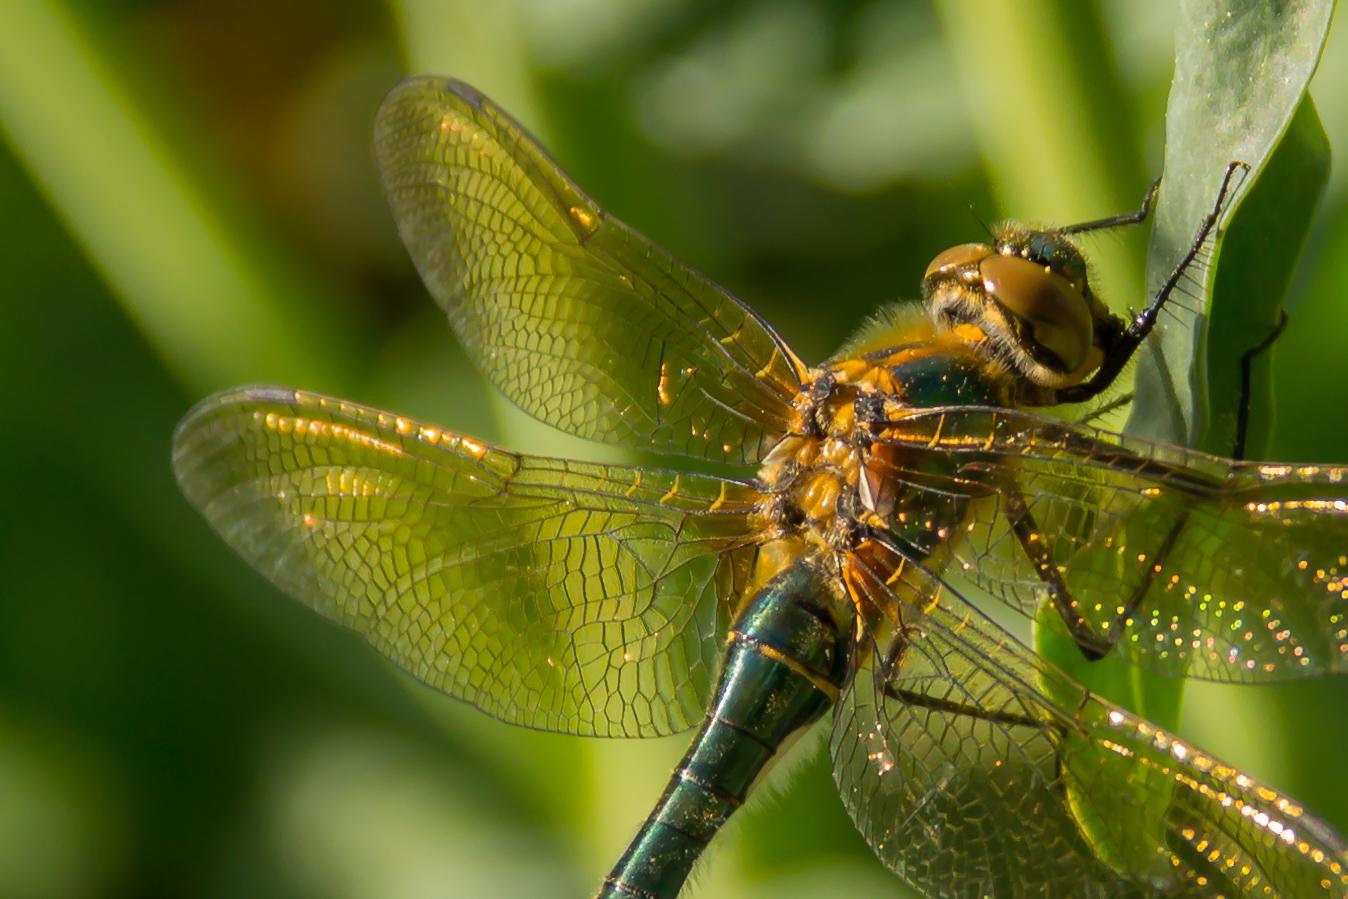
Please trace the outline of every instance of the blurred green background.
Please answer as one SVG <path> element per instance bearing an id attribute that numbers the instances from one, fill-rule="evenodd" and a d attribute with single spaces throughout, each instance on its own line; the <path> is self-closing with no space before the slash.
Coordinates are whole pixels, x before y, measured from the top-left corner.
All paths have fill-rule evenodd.
<path id="1" fill-rule="evenodd" d="M 596 742 L 511 729 L 416 685 L 348 635 L 280 596 L 232 557 L 178 494 L 167 465 L 171 428 L 194 400 L 231 384 L 275 380 L 394 409 L 519 449 L 592 457 L 604 452 L 534 426 L 488 391 L 469 367 L 405 257 L 379 194 L 368 138 L 379 99 L 405 71 L 441 71 L 473 82 L 531 127 L 597 201 L 757 307 L 809 362 L 822 360 L 878 303 L 914 295 L 926 261 L 947 246 L 980 238 L 979 216 L 1067 222 L 1134 208 L 1160 166 L 1175 3 L 1132 0 L 405 0 L 16 0 L 0 4 L 0 557 L 0 897 L 584 897 L 598 884 L 656 798 L 685 741 Z M 707 897 L 905 896 L 846 821 L 818 743 L 805 745 L 713 850 L 692 891 Z M 1348 177 L 1336 168 L 1289 300 L 1291 324 L 1273 352 L 1277 417 L 1271 457 L 1348 462 Z M 1185 732 L 1348 831 L 1348 683 L 1238 690 L 1196 684 L 1187 692 Z M 1144 233 L 1091 238 L 1101 289 L 1118 311 L 1141 304 Z M 1333 147 L 1348 147 L 1348 27 L 1336 29 L 1312 91 Z"/>

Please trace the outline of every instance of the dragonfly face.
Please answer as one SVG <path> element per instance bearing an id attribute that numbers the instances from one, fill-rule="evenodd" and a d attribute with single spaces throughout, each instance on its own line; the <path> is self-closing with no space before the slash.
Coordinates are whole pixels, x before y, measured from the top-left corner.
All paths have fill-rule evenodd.
<path id="1" fill-rule="evenodd" d="M 1103 348 L 1095 335 L 1123 329 L 1122 325 L 1088 289 L 1083 257 L 1064 235 L 1011 227 L 1001 228 L 994 245 L 970 244 L 953 248 L 939 255 L 928 268 L 922 289 L 935 320 L 944 328 L 999 361 L 1013 379 L 1022 381 L 1020 403 L 1030 403 L 1038 388 L 1066 387 L 1080 383 L 1103 362 Z"/>
<path id="2" fill-rule="evenodd" d="M 656 736 L 699 727 L 687 756 L 600 895 L 673 899 L 696 859 L 792 734 L 831 712 L 830 752 L 842 802 L 883 863 L 929 897 L 1348 897 L 1348 856 L 1340 839 L 1293 801 L 1085 690 L 984 617 L 941 577 L 954 570 L 1030 617 L 1045 607 L 1089 659 L 1113 654 L 1150 671 L 1256 684 L 1348 670 L 1348 469 L 1235 462 L 1072 425 L 1022 408 L 1091 397 L 1107 387 L 1154 321 L 1165 293 L 1129 324 L 1112 317 L 1094 296 L 1068 232 L 1002 229 L 991 244 L 959 247 L 933 261 L 923 288 L 929 305 L 887 311 L 832 360 L 811 369 L 752 310 L 595 206 L 507 114 L 461 82 L 409 78 L 386 99 L 376 123 L 376 150 L 387 196 L 414 262 L 476 364 L 497 387 L 534 416 L 583 438 L 758 468 L 749 480 L 519 455 L 397 415 L 286 388 L 244 387 L 203 401 L 174 435 L 177 480 L 224 539 L 283 590 L 352 630 L 419 679 L 508 722 L 579 735 Z"/>

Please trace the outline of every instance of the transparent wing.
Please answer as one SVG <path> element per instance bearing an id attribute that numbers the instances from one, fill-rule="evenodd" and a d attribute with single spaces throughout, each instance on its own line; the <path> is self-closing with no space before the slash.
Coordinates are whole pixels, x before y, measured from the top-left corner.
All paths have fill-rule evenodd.
<path id="1" fill-rule="evenodd" d="M 1002 408 L 956 407 L 926 410 L 894 420 L 884 431 L 878 464 L 884 474 L 937 498 L 980 496 L 966 530 L 953 548 L 957 564 L 977 584 L 1030 616 L 1050 595 L 1049 585 L 1008 525 L 1011 499 L 1000 485 L 1015 483 L 1085 628 L 1115 643 L 1119 654 L 1150 671 L 1253 684 L 1348 671 L 1348 468 L 1235 462 Z M 946 460 L 946 475 L 917 474 L 905 461 L 910 452 Z"/>
<path id="2" fill-rule="evenodd" d="M 205 400 L 184 419 L 174 436 L 173 465 L 183 491 L 231 546 L 282 590 L 355 632 L 420 680 L 512 723 L 568 733 L 616 736 L 662 735 L 688 728 L 702 718 L 738 577 L 736 547 L 745 543 L 755 492 L 745 484 L 716 478 L 515 455 L 391 414 L 308 393 L 264 387 L 233 390 Z"/>
<path id="3" fill-rule="evenodd" d="M 461 81 L 419 75 L 402 81 L 386 98 L 375 122 L 375 149 L 385 191 L 403 239 L 424 281 L 447 314 L 469 355 L 494 384 L 531 415 L 569 432 L 596 441 L 735 463 L 755 463 L 790 426 L 805 367 L 760 318 L 738 300 L 600 209 L 567 178 L 524 129 L 494 104 Z"/>
<path id="4" fill-rule="evenodd" d="M 884 863 L 927 897 L 1072 898 L 1257 896 L 1301 899 L 1348 896 L 1348 854 L 1337 836 L 1293 801 L 1255 782 L 1202 751 L 1089 693 L 1019 643 L 910 561 L 904 575 L 886 587 L 871 565 L 859 562 L 872 606 L 888 610 L 872 637 L 871 651 L 837 709 L 831 741 L 835 778 L 851 817 Z"/>

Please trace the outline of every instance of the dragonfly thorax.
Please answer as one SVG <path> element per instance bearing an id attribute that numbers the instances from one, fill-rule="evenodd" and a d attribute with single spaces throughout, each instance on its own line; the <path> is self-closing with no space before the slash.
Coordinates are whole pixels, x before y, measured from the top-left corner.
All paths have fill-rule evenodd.
<path id="1" fill-rule="evenodd" d="M 780 441 L 764 460 L 760 473 L 766 499 L 763 513 L 773 530 L 783 539 L 798 539 L 819 547 L 841 548 L 847 541 L 848 519 L 857 512 L 856 495 L 862 452 L 855 439 L 855 413 L 850 403 L 844 403 L 832 418 L 832 427 L 822 433 L 789 436 Z"/>
<path id="2" fill-rule="evenodd" d="M 922 291 L 937 328 L 963 342 L 1023 384 L 1021 401 L 1037 405 L 1036 394 L 1081 383 L 1100 366 L 1111 337 L 1124 326 L 1091 291 L 1084 258 L 1063 232 L 1036 230 L 1017 225 L 1003 225 L 995 231 L 993 244 L 963 244 L 939 254 L 927 268 Z"/>
<path id="3" fill-rule="evenodd" d="M 882 350 L 851 349 L 841 358 L 810 371 L 810 381 L 802 394 L 800 430 L 782 439 L 766 456 L 758 475 L 765 498 L 761 514 L 778 539 L 795 541 L 821 550 L 848 551 L 872 529 L 904 530 L 908 521 L 941 521 L 935 532 L 956 524 L 947 511 L 930 509 L 931 493 L 907 489 L 896 481 L 903 471 L 918 472 L 931 461 L 898 453 L 882 439 L 904 416 L 917 410 L 949 405 L 1004 404 L 1010 399 L 1004 380 L 966 346 L 938 335 L 926 320 L 909 320 L 909 326 L 884 337 L 893 344 Z"/>
<path id="4" fill-rule="evenodd" d="M 917 568 L 904 571 L 908 561 L 941 569 L 949 562 L 952 546 L 964 533 L 970 509 L 968 497 L 926 490 L 924 482 L 952 484 L 959 462 L 946 455 L 905 447 L 892 439 L 903 431 L 905 417 L 936 407 L 1000 404 L 1007 402 L 1006 382 L 968 347 L 940 336 L 925 317 L 894 318 L 895 330 L 874 329 L 866 340 L 847 348 L 840 358 L 810 371 L 800 406 L 801 427 L 770 450 L 760 470 L 762 528 L 772 536 L 762 544 L 746 595 L 762 588 L 800 558 L 809 558 L 835 602 L 837 616 L 850 609 L 874 625 L 895 612 L 876 600 L 872 582 L 877 578 L 915 602 L 901 614 L 907 628 L 916 629 L 923 613 L 920 586 L 925 575 Z M 873 340 L 890 346 L 871 350 Z"/>

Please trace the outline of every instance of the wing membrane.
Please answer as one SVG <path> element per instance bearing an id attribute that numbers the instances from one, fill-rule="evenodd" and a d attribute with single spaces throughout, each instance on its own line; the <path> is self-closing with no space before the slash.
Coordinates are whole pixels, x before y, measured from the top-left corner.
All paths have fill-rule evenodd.
<path id="1" fill-rule="evenodd" d="M 725 631 L 737 556 L 725 551 L 745 543 L 755 491 L 741 483 L 714 478 L 525 456 L 503 452 L 429 426 L 343 401 L 277 388 L 242 388 L 206 400 L 186 418 L 174 436 L 174 466 L 181 488 L 229 544 L 282 590 L 350 629 L 421 680 L 511 723 L 569 733 L 622 736 L 664 735 L 687 728 L 701 719 Z"/>
<path id="2" fill-rule="evenodd" d="M 1003 478 L 1017 484 L 1081 617 L 1092 631 L 1118 641 L 1116 650 L 1135 664 L 1159 672 L 1250 684 L 1348 672 L 1348 468 L 1241 463 L 1005 409 L 967 407 L 925 410 L 893 422 L 883 437 L 888 444 L 950 456 L 957 477 L 925 481 L 920 489 L 985 497 L 954 553 L 965 574 L 981 586 L 1032 617 L 1049 590 L 1006 523 L 1007 498 L 986 486 Z M 914 474 L 890 467 L 892 477 L 914 482 Z"/>
<path id="3" fill-rule="evenodd" d="M 884 863 L 928 897 L 1220 897 L 1248 895 L 1302 899 L 1348 896 L 1348 856 L 1339 838 L 1294 802 L 1082 688 L 989 621 L 931 575 L 909 566 L 908 577 L 887 588 L 874 574 L 868 580 L 877 605 L 903 610 L 904 625 L 877 628 L 872 652 L 838 707 L 831 743 L 836 779 L 849 813 Z"/>
<path id="4" fill-rule="evenodd" d="M 599 208 L 570 181 L 519 124 L 469 86 L 446 78 L 419 76 L 404 80 L 383 102 L 375 124 L 375 148 L 386 195 L 412 260 L 476 364 L 499 389 L 533 416 L 582 438 L 735 463 L 755 463 L 791 424 L 804 366 L 755 312 Z"/>

